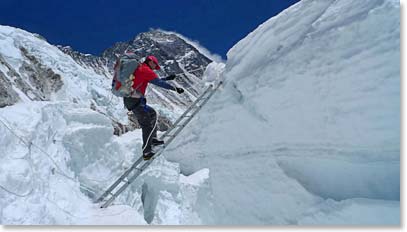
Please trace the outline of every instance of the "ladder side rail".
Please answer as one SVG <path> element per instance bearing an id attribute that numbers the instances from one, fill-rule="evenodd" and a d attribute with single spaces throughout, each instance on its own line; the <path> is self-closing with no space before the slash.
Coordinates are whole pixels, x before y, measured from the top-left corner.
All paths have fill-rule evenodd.
<path id="1" fill-rule="evenodd" d="M 101 208 L 105 208 L 109 206 L 126 188 L 142 173 L 142 169 L 138 169 L 136 173 L 133 176 L 129 178 L 127 182 L 126 182 L 113 194 L 111 196 L 101 207 Z"/>
<path id="2" fill-rule="evenodd" d="M 202 105 L 198 108 L 197 109 L 192 116 L 192 117 L 190 117 L 184 122 L 184 126 L 177 129 L 173 136 L 165 143 L 163 148 L 155 155 L 149 160 L 140 167 L 141 172 L 142 171 L 146 168 L 152 163 L 154 159 L 158 158 L 166 147 L 170 144 L 181 131 L 193 118 L 194 114 L 195 116 L 206 103 L 216 91 L 219 87 L 221 83 L 220 83 L 210 94 L 204 101 Z M 160 139 L 164 137 L 164 135 L 160 137 Z"/>
<path id="3" fill-rule="evenodd" d="M 212 96 L 220 86 L 222 83 L 221 81 L 216 88 L 214 88 L 210 94 L 203 102 L 201 106 L 197 108 L 197 110 L 193 113 L 192 117 L 189 117 L 183 124 L 183 126 L 179 127 L 175 132 L 171 138 L 165 143 L 161 151 L 157 154 L 151 159 L 146 163 L 150 163 L 161 154 L 162 150 L 164 150 L 175 138 L 185 127 L 194 117 L 203 107 L 206 103 Z M 161 139 L 165 137 L 165 135 L 163 135 L 159 138 Z M 143 168 L 145 165 L 145 164 L 139 169 L 144 170 Z"/>
<path id="4" fill-rule="evenodd" d="M 153 157 L 142 165 L 133 176 L 131 176 L 125 184 L 119 188 L 119 190 L 113 194 L 112 194 L 111 198 L 102 205 L 101 208 L 105 208 L 111 204 L 116 198 L 119 195 L 142 173 L 153 161 L 154 159 L 159 157 L 164 150 L 175 138 L 180 132 L 192 119 L 200 110 L 206 103 L 216 91 L 220 86 L 222 83 L 221 81 L 218 86 L 214 89 L 212 89 L 212 91 L 209 95 L 191 116 L 184 122 L 184 126 L 178 128 L 178 129 L 170 139 L 165 143 L 163 148 Z M 175 126 L 178 122 L 182 120 L 183 116 L 185 116 L 193 107 L 212 87 L 213 86 L 209 86 L 205 92 L 199 97 L 177 121 L 174 125 L 170 130 L 167 130 L 167 132 L 170 131 L 175 128 Z M 164 138 L 167 134 L 163 134 L 160 138 Z M 119 178 L 119 184 L 123 178 Z M 141 162 L 142 157 L 138 158 Z M 128 171 L 127 175 L 130 173 Z"/>
<path id="5" fill-rule="evenodd" d="M 208 96 L 202 103 L 199 107 L 197 107 L 195 111 L 191 114 L 191 116 L 187 118 L 183 124 L 177 129 L 173 135 L 169 140 L 169 141 L 164 144 L 164 148 L 168 146 L 168 145 L 179 133 L 194 117 L 203 107 L 216 91 L 220 86 L 222 84 L 220 83 L 217 87 L 212 90 L 212 91 Z M 160 138 L 161 139 L 165 137 L 164 133 Z"/>
<path id="6" fill-rule="evenodd" d="M 173 125 L 173 127 L 172 127 L 163 134 L 162 138 L 167 134 L 173 129 L 174 129 L 177 124 L 185 117 L 185 115 L 189 113 L 194 107 L 203 97 L 208 92 L 209 92 L 212 87 L 213 86 L 208 86 L 208 88 L 192 103 L 188 108 L 177 120 Z"/>
<path id="7" fill-rule="evenodd" d="M 185 115 L 189 113 L 194 107 L 203 97 L 205 95 L 211 90 L 212 86 L 208 86 L 208 88 L 192 103 L 189 107 L 177 120 L 170 129 L 165 132 L 164 133 L 164 134 L 160 137 L 163 138 L 174 129 L 179 122 L 183 119 Z"/>
<path id="8" fill-rule="evenodd" d="M 164 133 L 164 134 L 160 136 L 160 140 L 164 140 L 164 138 L 168 137 L 172 137 L 176 135 L 177 134 L 172 134 L 173 130 L 174 132 L 176 128 L 182 128 L 186 126 L 187 120 L 195 115 L 198 108 L 203 107 L 201 106 L 197 107 L 193 107 L 196 109 L 193 111 L 188 113 L 192 113 L 189 115 L 184 115 L 180 121 L 176 124 L 173 125 L 173 128 L 170 128 L 172 129 L 167 132 L 169 133 Z M 183 120 L 185 121 L 182 121 Z"/>
<path id="9" fill-rule="evenodd" d="M 121 175 L 106 191 L 97 199 L 96 203 L 101 201 L 113 190 L 119 185 L 122 180 L 128 176 L 130 172 L 134 170 L 137 166 L 143 159 L 141 156 L 137 161 L 134 162 L 132 166 Z"/>
<path id="10" fill-rule="evenodd" d="M 168 141 L 164 144 L 164 148 L 166 148 L 175 138 L 181 131 L 182 130 L 184 129 L 187 124 L 191 121 L 193 117 L 189 117 L 185 122 L 183 127 L 179 127 L 175 132 L 172 137 L 170 137 Z"/>
<path id="11" fill-rule="evenodd" d="M 129 178 L 127 182 L 122 186 L 113 194 L 112 195 L 109 200 L 106 201 L 101 207 L 101 208 L 105 208 L 111 204 L 130 184 L 148 167 L 155 158 L 156 157 L 157 157 L 163 152 L 164 148 L 162 148 L 154 157 L 143 164 L 137 171 L 134 175 Z"/>
<path id="12" fill-rule="evenodd" d="M 220 86 L 222 83 L 222 82 L 217 86 L 216 86 L 208 96 L 202 103 L 198 108 L 197 111 L 192 115 L 195 116 L 196 112 L 197 114 L 199 110 L 200 111 L 201 109 L 211 98 Z"/>
<path id="13" fill-rule="evenodd" d="M 165 148 L 165 147 L 163 148 L 155 155 L 149 160 L 144 163 L 140 168 L 141 172 L 145 170 L 154 160 L 155 159 L 159 157 L 162 153 Z M 137 175 L 137 176 L 141 174 L 141 173 Z"/>

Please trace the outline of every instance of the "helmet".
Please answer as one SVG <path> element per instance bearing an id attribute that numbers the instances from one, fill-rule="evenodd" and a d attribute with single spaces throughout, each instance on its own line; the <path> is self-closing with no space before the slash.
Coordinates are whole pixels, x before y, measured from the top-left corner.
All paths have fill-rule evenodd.
<path id="1" fill-rule="evenodd" d="M 154 69 L 159 70 L 160 70 L 160 67 L 158 63 L 158 60 L 155 56 L 151 55 L 146 57 L 146 61 L 150 61 L 149 60 L 154 62 L 156 64 L 156 68 Z"/>

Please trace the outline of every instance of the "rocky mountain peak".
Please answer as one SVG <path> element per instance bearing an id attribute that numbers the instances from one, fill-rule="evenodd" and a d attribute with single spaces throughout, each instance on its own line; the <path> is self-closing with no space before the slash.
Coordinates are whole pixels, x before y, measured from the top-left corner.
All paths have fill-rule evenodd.
<path id="1" fill-rule="evenodd" d="M 159 61 L 161 68 L 157 73 L 159 77 L 165 77 L 170 74 L 177 74 L 177 78 L 170 83 L 175 86 L 184 88 L 185 93 L 181 95 L 150 84 L 149 91 L 145 94 L 151 104 L 163 105 L 170 110 L 174 110 L 178 107 L 184 108 L 193 102 L 202 92 L 204 88 L 204 82 L 202 78 L 205 69 L 212 60 L 199 52 L 195 47 L 184 40 L 176 34 L 157 30 L 150 30 L 150 31 L 138 34 L 134 39 L 126 42 L 117 42 L 111 47 L 105 50 L 100 57 L 78 52 L 69 47 L 58 46 L 59 49 L 73 58 L 77 63 L 86 68 L 92 68 L 96 73 L 104 75 L 107 78 L 111 78 L 113 73 L 113 68 L 118 56 L 126 50 L 134 52 L 141 63 L 146 56 L 151 55 L 156 56 Z"/>
<path id="2" fill-rule="evenodd" d="M 58 48 L 76 60 L 80 65 L 94 69 L 99 74 L 103 74 L 110 78 L 113 72 L 113 68 L 117 58 L 121 54 L 127 49 L 133 52 L 138 56 L 140 61 L 148 55 L 155 55 L 159 61 L 162 68 L 158 73 L 159 76 L 163 77 L 172 73 L 176 74 L 180 74 L 177 81 L 180 86 L 185 88 L 190 92 L 192 97 L 198 96 L 202 89 L 203 83 L 201 79 L 206 66 L 213 61 L 202 54 L 193 46 L 175 34 L 158 30 L 151 30 L 139 34 L 132 40 L 125 42 L 117 42 L 111 47 L 105 50 L 100 57 L 95 56 L 78 52 L 69 47 L 58 46 Z M 190 103 L 193 99 L 189 97 L 179 102 L 183 102 Z M 174 100 L 180 97 L 174 96 Z M 157 92 L 164 91 L 157 89 Z"/>

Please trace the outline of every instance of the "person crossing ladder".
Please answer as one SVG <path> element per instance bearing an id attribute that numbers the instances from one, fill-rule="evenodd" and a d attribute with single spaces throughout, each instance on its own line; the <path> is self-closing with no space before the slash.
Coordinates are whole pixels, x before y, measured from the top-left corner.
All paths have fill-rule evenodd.
<path id="1" fill-rule="evenodd" d="M 175 73 L 165 78 L 159 78 L 153 70 L 159 70 L 160 68 L 157 58 L 151 55 L 146 57 L 145 61 L 137 67 L 133 74 L 134 78 L 132 88 L 135 90 L 131 96 L 123 98 L 125 107 L 129 110 L 133 112 L 142 129 L 143 146 L 142 151 L 144 160 L 148 160 L 156 154 L 152 150 L 152 146 L 156 146 L 164 144 L 164 142 L 157 139 L 157 112 L 152 107 L 147 105 L 147 101 L 145 97 L 145 92 L 149 82 L 151 83 L 165 89 L 176 91 L 178 94 L 182 94 L 185 90 L 182 88 L 174 87 L 166 82 L 166 81 L 175 79 Z"/>

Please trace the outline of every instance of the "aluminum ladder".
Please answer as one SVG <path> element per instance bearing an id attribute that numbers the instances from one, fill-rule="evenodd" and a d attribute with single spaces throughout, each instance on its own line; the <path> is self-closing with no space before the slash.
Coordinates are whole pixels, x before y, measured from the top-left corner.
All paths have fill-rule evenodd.
<path id="1" fill-rule="evenodd" d="M 98 203 L 104 201 L 100 208 L 105 208 L 109 206 L 135 179 L 152 163 L 154 159 L 160 156 L 165 149 L 181 131 L 192 119 L 213 95 L 222 83 L 221 81 L 215 88 L 211 84 L 190 106 L 176 121 L 170 129 L 160 136 L 160 140 L 164 140 L 164 143 L 156 153 L 150 160 L 144 161 L 142 156 L 134 162 L 132 166 L 125 171 L 94 203 Z"/>

